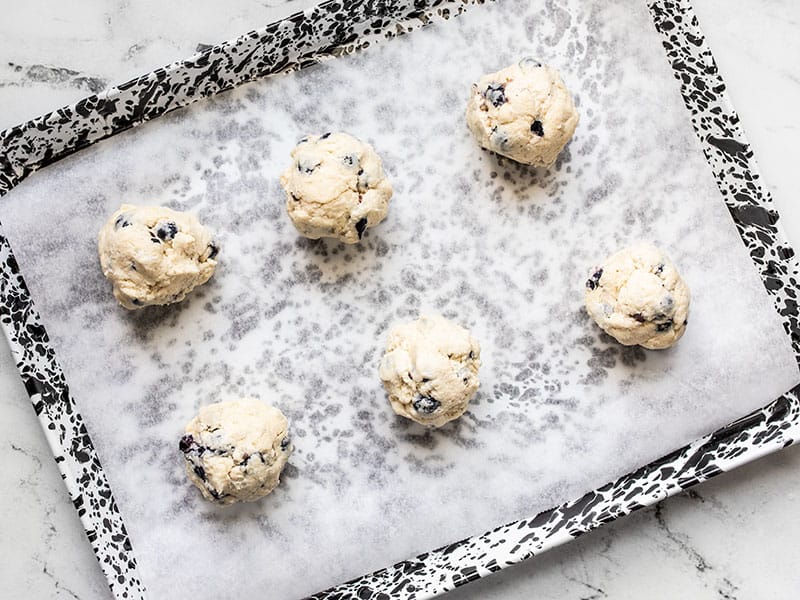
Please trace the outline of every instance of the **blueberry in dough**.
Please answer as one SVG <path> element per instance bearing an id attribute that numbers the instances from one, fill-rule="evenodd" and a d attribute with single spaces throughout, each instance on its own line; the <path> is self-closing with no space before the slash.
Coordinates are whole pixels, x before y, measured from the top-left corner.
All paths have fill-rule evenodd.
<path id="1" fill-rule="evenodd" d="M 293 164 L 281 175 L 281 184 L 287 195 L 286 209 L 293 224 L 300 234 L 311 239 L 334 238 L 349 244 L 357 243 L 363 236 L 365 230 L 378 224 L 385 218 L 392 193 L 392 187 L 383 170 L 381 159 L 370 145 L 346 133 L 327 133 L 321 136 L 308 136 L 292 150 Z"/>
<path id="2" fill-rule="evenodd" d="M 524 69 L 540 68 L 544 65 L 538 60 L 532 57 L 525 57 L 518 62 L 519 66 Z"/>
<path id="3" fill-rule="evenodd" d="M 473 85 L 466 111 L 466 119 L 469 129 L 482 147 L 524 164 L 547 167 L 551 166 L 575 132 L 579 119 L 572 97 L 564 84 L 558 71 L 532 58 L 527 58 L 497 72 L 485 75 Z"/>
<path id="4" fill-rule="evenodd" d="M 416 411 L 421 414 L 428 415 L 432 414 L 441 407 L 441 403 L 433 398 L 429 397 L 420 396 L 413 401 L 413 406 Z"/>
<path id="5" fill-rule="evenodd" d="M 280 482 L 280 476 L 293 450 L 288 434 L 288 422 L 280 410 L 253 398 L 246 398 L 212 404 L 201 408 L 198 415 L 189 422 L 179 442 L 179 449 L 183 454 L 187 476 L 207 500 L 224 506 L 241 501 L 255 501 L 272 492 Z"/>
<path id="6" fill-rule="evenodd" d="M 200 223 L 196 216 L 190 213 L 174 211 L 166 207 L 123 205 L 108 220 L 99 234 L 98 251 L 103 274 L 111 281 L 114 295 L 120 304 L 129 310 L 152 305 L 164 305 L 181 301 L 196 287 L 207 282 L 214 273 L 218 249 L 209 230 Z"/>
<path id="7" fill-rule="evenodd" d="M 131 223 L 128 218 L 129 215 L 124 214 L 120 214 L 114 221 L 114 229 L 116 230 L 120 228 L 129 227 Z"/>
<path id="8" fill-rule="evenodd" d="M 208 245 L 206 253 L 206 259 L 215 259 L 219 252 L 219 245 L 215 241 L 211 241 Z"/>
<path id="9" fill-rule="evenodd" d="M 595 271 L 589 278 L 586 283 L 586 287 L 592 290 L 596 288 L 599 283 L 601 277 L 603 273 L 603 269 L 601 268 Z"/>
<path id="10" fill-rule="evenodd" d="M 185 453 L 189 451 L 193 447 L 197 446 L 197 443 L 193 436 L 189 434 L 185 434 L 181 439 L 179 443 L 179 447 L 180 451 Z"/>
<path id="11" fill-rule="evenodd" d="M 649 244 L 639 244 L 619 251 L 605 260 L 601 268 L 594 268 L 586 283 L 585 302 L 587 312 L 603 330 L 624 345 L 640 345 L 649 349 L 663 349 L 674 345 L 684 334 L 688 317 L 690 294 L 688 287 L 671 261 L 657 248 Z"/>
<path id="12" fill-rule="evenodd" d="M 175 222 L 171 221 L 167 221 L 158 224 L 156 231 L 156 236 L 162 241 L 170 241 L 174 239 L 178 232 L 178 228 Z"/>
<path id="13" fill-rule="evenodd" d="M 466 329 L 440 316 L 421 316 L 415 321 L 396 326 L 389 333 L 385 352 L 380 365 L 379 374 L 393 409 L 397 414 L 427 426 L 439 427 L 463 414 L 479 386 L 478 371 L 481 364 L 479 344 Z"/>
<path id="14" fill-rule="evenodd" d="M 506 90 L 504 85 L 493 82 L 488 84 L 483 95 L 494 107 L 502 106 L 506 101 L 504 91 Z"/>
<path id="15" fill-rule="evenodd" d="M 502 150 L 507 149 L 509 146 L 510 139 L 508 135 L 504 129 L 500 127 L 495 127 L 490 135 L 490 141 L 494 147 L 498 148 Z"/>
<path id="16" fill-rule="evenodd" d="M 368 223 L 367 217 L 363 217 L 357 222 L 355 226 L 359 239 L 361 239 L 366 228 Z"/>

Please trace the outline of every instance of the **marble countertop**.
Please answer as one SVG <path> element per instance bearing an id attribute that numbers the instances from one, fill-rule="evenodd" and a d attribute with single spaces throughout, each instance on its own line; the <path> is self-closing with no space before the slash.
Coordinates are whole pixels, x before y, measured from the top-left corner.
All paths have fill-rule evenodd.
<path id="1" fill-rule="evenodd" d="M 783 519 L 800 489 L 800 450 L 786 450 L 617 523 L 526 564 L 463 589 L 453 595 L 475 598 L 530 598 L 674 597 L 713 598 L 792 597 L 800 582 L 800 554 L 793 536 L 800 528 L 796 521 Z M 106 5 L 94 0 L 77 11 L 31 2 L 7 15 L 0 27 L 0 45 L 6 54 L 0 70 L 0 129 L 191 53 L 196 45 L 225 39 L 310 4 L 307 0 L 285 3 L 243 2 L 234 11 L 211 1 Z M 11 597 L 107 598 L 109 594 L 68 498 L 8 352 L 0 349 L 0 426 L 3 430 L 0 471 L 9 485 L 0 499 L 0 583 Z M 793 110 L 800 98 L 800 84 L 792 71 L 800 46 L 796 36 L 800 7 L 786 0 L 751 5 L 740 1 L 696 0 L 699 16 L 784 220 L 791 241 L 800 244 L 800 210 L 789 202 L 789 160 L 798 158 L 791 145 L 798 123 Z M 771 115 L 786 115 L 787 121 L 771 119 Z M 759 73 L 757 85 L 752 84 L 753 73 Z"/>

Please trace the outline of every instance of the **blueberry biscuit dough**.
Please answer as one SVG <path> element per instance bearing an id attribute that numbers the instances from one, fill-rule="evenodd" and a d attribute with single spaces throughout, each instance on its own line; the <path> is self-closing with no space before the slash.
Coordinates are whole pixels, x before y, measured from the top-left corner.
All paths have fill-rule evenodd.
<path id="1" fill-rule="evenodd" d="M 287 195 L 286 209 L 299 234 L 312 239 L 318 239 L 323 237 L 336 238 L 351 245 L 361 240 L 365 230 L 378 224 L 385 218 L 392 193 L 392 187 L 383 170 L 381 159 L 370 145 L 346 133 L 326 133 L 320 136 L 309 136 L 301 140 L 291 153 L 293 162 L 281 177 L 281 183 Z"/>
<path id="2" fill-rule="evenodd" d="M 397 414 L 428 426 L 439 427 L 450 421 L 459 417 L 466 411 L 469 400 L 474 396 L 479 386 L 478 371 L 481 364 L 479 344 L 466 329 L 440 316 L 422 316 L 415 321 L 397 326 L 390 331 L 379 372 L 393 409 Z"/>
<path id="3" fill-rule="evenodd" d="M 690 290 L 670 260 L 657 248 L 649 244 L 639 244 L 619 251 L 609 257 L 601 267 L 595 267 L 586 282 L 585 301 L 587 312 L 603 330 L 624 345 L 640 345 L 648 349 L 665 349 L 676 343 L 684 333 L 687 321 L 690 299 Z"/>
<path id="4" fill-rule="evenodd" d="M 218 247 L 210 231 L 200 223 L 195 215 L 156 206 L 137 206 L 125 204 L 113 214 L 99 233 L 98 250 L 103 274 L 112 282 L 114 296 L 123 307 L 131 310 L 151 305 L 164 305 L 181 301 L 196 287 L 207 282 L 214 272 L 217 262 Z"/>
<path id="5" fill-rule="evenodd" d="M 185 434 L 180 440 L 179 447 L 184 456 L 186 472 L 190 480 L 202 493 L 207 500 L 226 506 L 238 501 L 252 502 L 270 493 L 280 483 L 280 475 L 293 449 L 289 440 L 287 420 L 280 410 L 253 398 L 215 403 L 201 408 L 198 415 L 187 424 Z"/>
<path id="6" fill-rule="evenodd" d="M 579 117 L 571 96 L 557 70 L 531 58 L 526 58 L 517 63 L 497 72 L 484 75 L 472 88 L 466 111 L 466 118 L 469 129 L 482 147 L 520 163 L 545 167 L 550 167 L 573 135 L 579 121 Z"/>

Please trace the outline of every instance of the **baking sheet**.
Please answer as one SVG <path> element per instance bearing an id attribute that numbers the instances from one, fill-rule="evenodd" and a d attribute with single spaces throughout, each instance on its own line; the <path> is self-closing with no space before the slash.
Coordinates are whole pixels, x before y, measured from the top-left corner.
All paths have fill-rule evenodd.
<path id="1" fill-rule="evenodd" d="M 552 6 L 503 1 L 358 54 L 299 73 L 249 85 L 100 144 L 25 181 L 0 204 L 0 215 L 105 466 L 138 553 L 141 573 L 153 597 L 299 596 L 568 499 L 762 405 L 800 380 L 787 339 L 714 185 L 644 4 L 569 3 Z M 94 237 L 108 214 L 124 201 L 195 209 L 222 239 L 221 264 L 214 279 L 180 306 L 129 314 L 115 306 L 97 263 Z M 356 248 L 298 239 L 284 212 L 278 180 L 292 146 L 305 133 L 339 129 L 367 138 L 380 152 L 397 191 L 388 218 Z M 184 424 L 202 403 L 250 393 L 276 404 L 290 417 L 296 449 L 282 487 L 261 503 L 224 510 L 206 505 L 186 483 L 176 443 Z M 521 168 L 477 149 L 462 121 L 470 81 L 530 53 L 560 67 L 579 104 L 583 120 L 567 153 L 551 173 Z M 388 325 L 434 309 L 469 326 L 483 345 L 482 389 L 467 416 L 440 431 L 429 432 L 392 415 L 375 372 Z M 694 296 L 688 332 L 676 349 L 660 353 L 620 348 L 597 330 L 581 310 L 585 271 L 607 253 L 641 238 L 665 247 L 689 282 Z"/>

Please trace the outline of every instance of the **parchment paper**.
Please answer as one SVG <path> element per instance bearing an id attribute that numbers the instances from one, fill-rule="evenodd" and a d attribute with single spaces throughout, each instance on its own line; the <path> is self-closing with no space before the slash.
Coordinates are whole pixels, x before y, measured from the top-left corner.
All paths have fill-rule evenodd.
<path id="1" fill-rule="evenodd" d="M 32 177 L 0 202 L 0 215 L 108 473 L 138 555 L 141 573 L 153 598 L 297 597 L 577 496 L 767 402 L 800 380 L 789 343 L 711 177 L 644 2 L 505 1 L 300 73 L 250 84 L 94 146 Z M 124 202 L 195 210 L 223 241 L 219 268 L 212 281 L 179 306 L 129 313 L 116 306 L 96 257 L 96 234 L 109 214 Z M 343 129 L 372 142 L 382 156 L 396 190 L 388 219 L 355 247 L 300 239 L 288 220 L 278 180 L 295 142 L 304 134 Z M 255 394 L 287 413 L 296 449 L 281 486 L 262 502 L 225 509 L 206 504 L 186 480 L 177 444 L 184 425 L 203 403 Z M 576 135 L 554 170 L 526 169 L 479 149 L 467 132 L 462 113 L 472 80 L 530 54 L 560 67 L 583 115 Z M 389 325 L 435 310 L 470 327 L 483 346 L 482 387 L 466 416 L 441 430 L 429 431 L 395 416 L 385 399 L 376 369 Z M 623 348 L 599 332 L 581 308 L 585 274 L 602 257 L 636 240 L 653 241 L 669 253 L 693 289 L 688 333 L 674 349 L 658 353 Z"/>

